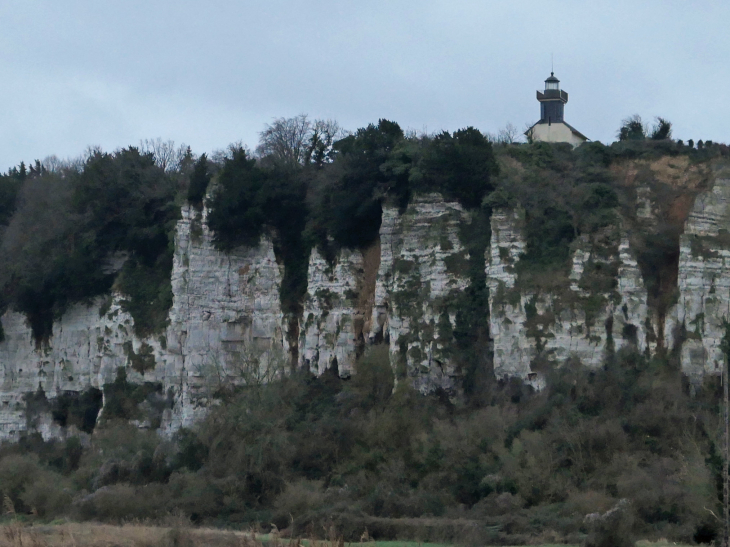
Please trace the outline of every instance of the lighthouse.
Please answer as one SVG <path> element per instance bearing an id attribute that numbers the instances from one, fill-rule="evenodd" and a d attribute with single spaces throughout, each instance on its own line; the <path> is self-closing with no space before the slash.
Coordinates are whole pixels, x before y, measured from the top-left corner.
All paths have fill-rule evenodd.
<path id="1" fill-rule="evenodd" d="M 559 80 L 552 71 L 550 75 L 545 81 L 544 91 L 537 91 L 537 99 L 540 104 L 540 120 L 527 130 L 525 134 L 530 141 L 557 142 L 564 142 L 576 147 L 588 140 L 586 136 L 565 122 L 564 115 L 565 105 L 568 101 L 568 93 L 561 89 Z"/>

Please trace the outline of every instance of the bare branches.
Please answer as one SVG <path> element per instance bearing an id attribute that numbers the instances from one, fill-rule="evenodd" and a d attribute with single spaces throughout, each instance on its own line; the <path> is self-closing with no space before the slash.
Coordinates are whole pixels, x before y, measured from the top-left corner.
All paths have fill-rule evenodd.
<path id="1" fill-rule="evenodd" d="M 333 143 L 348 134 L 333 120 L 318 120 L 310 121 L 305 113 L 291 118 L 277 118 L 260 133 L 259 145 L 256 149 L 257 154 L 265 164 L 274 165 L 282 167 L 293 167 L 310 164 L 322 165 L 331 161 L 331 152 Z"/>
<path id="2" fill-rule="evenodd" d="M 302 114 L 291 118 L 277 118 L 260 133 L 260 140 L 255 152 L 262 158 L 268 158 L 276 164 L 290 166 L 304 164 L 307 156 L 307 148 L 312 126 L 306 115 Z"/>
<path id="3" fill-rule="evenodd" d="M 176 147 L 173 140 L 164 141 L 159 137 L 155 139 L 145 139 L 140 142 L 140 152 L 144 154 L 152 154 L 157 165 L 165 171 L 169 172 L 178 170 L 188 151 L 188 147 L 184 144 Z"/>
<path id="4" fill-rule="evenodd" d="M 519 130 L 512 123 L 508 123 L 504 128 L 499 130 L 497 137 L 497 142 L 504 144 L 511 144 L 516 142 L 519 134 Z"/>

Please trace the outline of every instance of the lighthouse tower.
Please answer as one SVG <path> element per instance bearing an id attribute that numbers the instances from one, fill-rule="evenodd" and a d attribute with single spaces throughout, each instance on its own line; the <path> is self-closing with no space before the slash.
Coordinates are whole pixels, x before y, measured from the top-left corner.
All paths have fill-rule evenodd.
<path id="1" fill-rule="evenodd" d="M 567 142 L 575 147 L 589 140 L 583 134 L 565 122 L 564 117 L 564 111 L 565 105 L 568 101 L 568 93 L 560 89 L 560 82 L 553 72 L 545 81 L 545 88 L 543 92 L 537 90 L 537 99 L 540 104 L 540 120 L 524 133 L 532 141 L 557 142 Z"/>

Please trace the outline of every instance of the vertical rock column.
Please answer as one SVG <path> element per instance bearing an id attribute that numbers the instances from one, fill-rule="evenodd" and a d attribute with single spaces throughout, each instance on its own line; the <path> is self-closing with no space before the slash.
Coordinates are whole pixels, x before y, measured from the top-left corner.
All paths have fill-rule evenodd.
<path id="1" fill-rule="evenodd" d="M 532 375 L 530 364 L 534 354 L 534 345 L 528 339 L 526 330 L 524 326 L 527 320 L 522 300 L 527 298 L 514 290 L 517 277 L 514 267 L 524 250 L 525 245 L 522 233 L 523 220 L 522 213 L 516 210 L 499 209 L 493 211 L 491 219 L 491 235 L 490 246 L 487 250 L 486 265 L 487 284 L 489 288 L 490 320 L 490 334 L 493 340 L 493 357 L 494 373 L 497 378 L 517 377 L 527 381 Z"/>
<path id="2" fill-rule="evenodd" d="M 286 360 L 288 349 L 279 295 L 283 269 L 277 264 L 271 239 L 264 235 L 256 248 L 238 248 L 227 254 L 216 250 L 213 244 L 213 235 L 206 223 L 207 210 L 199 211 L 189 205 L 182 208 L 182 217 L 177 226 L 172 276 L 173 304 L 169 317 L 170 324 L 166 332 L 166 387 L 174 387 L 177 396 L 175 407 L 162 424 L 168 431 L 190 425 L 204 414 L 211 396 L 222 382 L 245 382 L 247 376 L 264 374 L 269 364 L 276 360 L 282 363 Z"/>
<path id="3" fill-rule="evenodd" d="M 459 225 L 470 221 L 469 215 L 458 203 L 445 201 L 440 194 L 427 194 L 414 198 L 404 213 L 400 214 L 396 207 L 384 206 L 380 233 L 381 257 L 375 290 L 373 321 L 370 336 L 373 341 L 385 340 L 390 344 L 391 361 L 400 376 L 406 375 L 421 392 L 428 392 L 440 388 L 451 390 L 456 389 L 458 372 L 450 357 L 456 311 L 454 304 L 456 297 L 470 284 L 467 276 L 469 256 L 459 240 Z"/>
<path id="4" fill-rule="evenodd" d="M 639 269 L 626 237 L 622 237 L 616 248 L 596 247 L 587 235 L 579 240 L 572 258 L 572 268 L 564 287 L 553 288 L 551 292 L 538 292 L 533 288 L 518 287 L 515 267 L 524 251 L 523 220 L 521 211 L 494 210 L 491 221 L 491 243 L 487 258 L 487 283 L 490 290 L 490 330 L 494 345 L 494 371 L 497 378 L 518 377 L 538 388 L 544 383 L 537 365 L 549 362 L 559 365 L 570 357 L 575 358 L 585 365 L 594 367 L 602 365 L 608 353 L 633 344 L 640 351 L 646 350 L 647 295 Z M 606 281 L 615 282 L 615 287 L 607 291 Z"/>
<path id="5" fill-rule="evenodd" d="M 343 249 L 338 255 L 334 264 L 328 264 L 317 250 L 313 248 L 310 258 L 308 273 L 308 287 L 300 332 L 300 365 L 308 367 L 314 374 L 321 374 L 336 364 L 340 375 L 347 378 L 352 373 L 358 347 L 362 347 L 363 342 L 362 333 L 364 317 L 363 311 L 359 309 L 358 302 L 364 271 L 364 260 L 362 252 Z"/>
<path id="6" fill-rule="evenodd" d="M 668 347 L 672 348 L 681 343 L 681 356 L 682 370 L 695 383 L 700 382 L 704 374 L 720 374 L 724 360 L 721 344 L 725 333 L 724 320 L 730 320 L 730 231 L 730 179 L 717 179 L 710 190 L 698 196 L 685 225 L 685 232 L 680 237 L 680 251 L 678 281 L 678 302 L 667 316 L 665 332 Z"/>

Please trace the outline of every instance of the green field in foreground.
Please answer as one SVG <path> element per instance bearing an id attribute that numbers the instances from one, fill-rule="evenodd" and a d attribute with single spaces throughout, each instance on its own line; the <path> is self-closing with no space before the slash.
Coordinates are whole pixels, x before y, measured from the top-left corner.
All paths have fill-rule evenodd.
<path id="1" fill-rule="evenodd" d="M 374 541 L 363 545 L 378 547 L 454 547 L 453 545 L 432 543 L 422 543 L 410 541 Z M 636 541 L 636 547 L 692 547 L 687 544 L 674 543 L 667 541 L 661 541 L 653 542 L 645 540 Z M 540 544 L 532 547 L 578 547 L 577 545 L 563 544 Z M 347 545 L 359 545 L 358 543 L 346 544 Z"/>
<path id="2" fill-rule="evenodd" d="M 154 546 L 176 544 L 187 545 L 191 547 L 208 547 L 238 545 L 245 545 L 249 547 L 261 547 L 275 545 L 286 547 L 297 544 L 288 538 L 277 538 L 269 534 L 256 534 L 254 538 L 250 532 L 236 531 L 208 528 L 179 527 L 171 523 L 166 526 L 135 524 L 114 525 L 94 523 L 68 523 L 28 525 L 17 519 L 5 524 L 0 524 L 0 544 L 15 547 L 31 545 L 42 545 L 46 547 L 108 547 L 112 545 L 120 547 L 137 547 L 141 545 Z M 458 547 L 450 544 L 426 543 L 415 541 L 370 541 L 368 542 L 346 542 L 345 547 Z M 653 542 L 642 540 L 635 543 L 637 547 L 691 547 L 684 544 L 677 544 L 663 540 Z M 302 545 L 309 547 L 336 547 L 338 542 L 301 540 Z M 555 544 L 540 544 L 533 547 L 578 547 L 577 545 Z"/>
<path id="3" fill-rule="evenodd" d="M 453 545 L 445 544 L 427 543 L 423 543 L 408 541 L 376 541 L 367 543 L 368 546 L 381 547 L 454 547 Z M 559 544 L 561 545 L 552 544 L 536 545 L 535 547 L 578 547 L 577 545 Z M 359 545 L 357 542 L 351 545 Z M 508 545 L 503 547 L 509 547 Z"/>
<path id="4" fill-rule="evenodd" d="M 354 547 L 358 546 L 363 547 L 458 547 L 452 544 L 427 543 L 415 541 L 371 541 L 367 542 L 345 542 L 345 547 Z M 564 544 L 540 544 L 531 547 L 579 547 L 578 545 Z M 651 544 L 644 542 L 638 547 L 665 547 L 665 545 L 675 547 L 683 547 L 672 544 Z M 263 542 L 267 542 L 273 540 L 268 533 L 264 535 L 257 535 L 257 539 Z M 310 544 L 310 540 L 303 539 L 301 543 L 306 546 Z M 320 545 L 329 542 L 323 541 L 317 541 Z M 516 546 L 499 546 L 502 547 L 518 547 Z M 286 542 L 286 539 L 282 539 L 281 542 Z"/>

